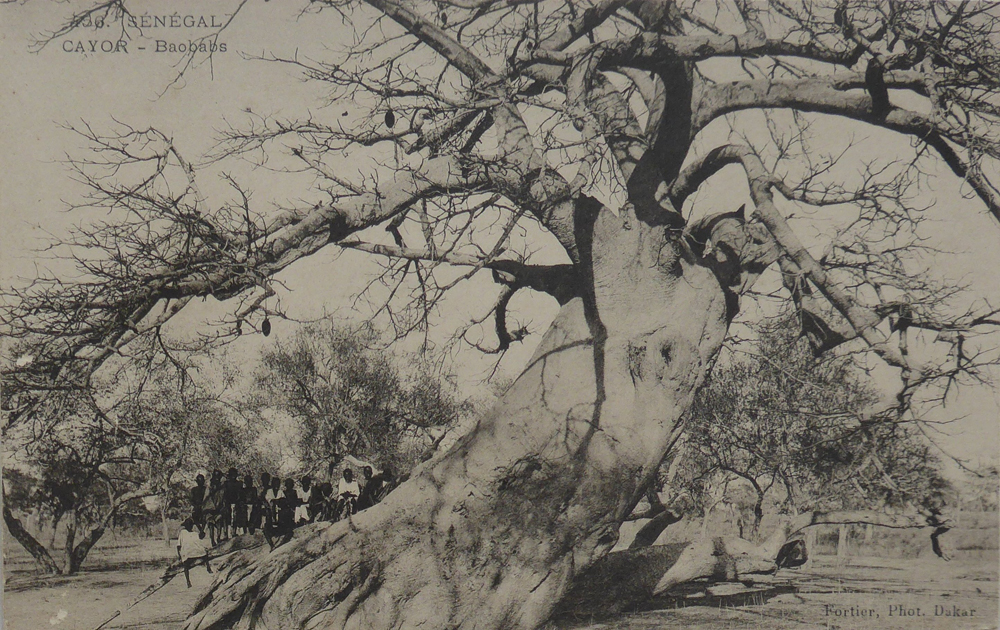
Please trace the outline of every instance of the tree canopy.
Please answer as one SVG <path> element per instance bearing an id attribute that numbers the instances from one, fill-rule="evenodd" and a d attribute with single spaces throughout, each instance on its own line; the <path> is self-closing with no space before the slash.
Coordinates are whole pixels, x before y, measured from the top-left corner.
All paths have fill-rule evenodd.
<path id="1" fill-rule="evenodd" d="M 511 242 L 514 232 L 533 224 L 556 238 L 571 263 L 580 262 L 572 211 L 596 189 L 622 189 L 637 212 L 684 228 L 688 250 L 701 257 L 701 245 L 722 219 L 697 221 L 691 193 L 730 163 L 744 167 L 754 208 L 748 217 L 766 227 L 764 263 L 779 257 L 788 290 L 801 309 L 803 330 L 822 348 L 859 336 L 892 365 L 906 367 L 913 385 L 973 371 L 977 363 L 961 340 L 995 320 L 987 306 L 956 314 L 940 308 L 955 289 L 930 283 L 914 266 L 923 201 L 914 188 L 936 160 L 945 164 L 997 216 L 1000 206 L 989 179 L 996 150 L 995 6 L 987 3 L 910 2 L 777 5 L 598 2 L 590 7 L 528 2 L 364 3 L 310 2 L 312 10 L 338 12 L 358 35 L 358 42 L 328 61 L 281 60 L 328 87 L 331 102 L 355 102 L 346 126 L 335 107 L 301 121 L 248 116 L 248 124 L 226 132 L 214 158 L 282 153 L 314 177 L 313 190 L 327 201 L 268 213 L 234 180 L 234 199 L 208 199 L 199 194 L 198 169 L 162 131 L 137 127 L 106 133 L 82 127 L 95 153 L 78 161 L 79 175 L 93 193 L 79 205 L 107 209 L 111 220 L 80 226 L 67 242 L 81 274 L 77 283 L 42 277 L 9 297 L 5 322 L 12 337 L 33 339 L 35 362 L 6 371 L 8 405 L 14 420 L 56 381 L 82 387 L 90 373 L 137 337 L 153 335 L 195 296 L 245 296 L 222 335 L 239 334 L 246 320 L 260 323 L 273 274 L 330 243 L 387 256 L 390 277 L 416 281 L 410 314 L 395 321 L 403 333 L 419 327 L 447 287 L 483 269 L 502 286 L 495 310 L 498 351 L 524 335 L 504 321 L 511 292 L 526 287 L 552 294 L 561 302 L 579 293 L 580 278 L 571 265 L 534 265 Z M 818 147 L 811 128 L 816 114 L 842 117 L 890 130 L 916 143 L 912 154 L 863 166 L 861 178 L 843 175 L 837 161 L 865 161 L 841 146 L 839 155 Z M 902 311 L 905 325 L 934 332 L 955 348 L 958 366 L 934 369 L 905 357 L 878 324 Z M 810 252 L 778 208 L 788 202 L 855 215 L 819 256 Z M 730 124 L 746 111 L 764 114 L 770 138 L 737 131 L 730 141 L 700 150 L 693 142 L 715 121 Z M 117 0 L 91 5 L 60 33 L 95 15 L 128 26 L 128 4 Z M 874 111 L 865 75 L 878 74 L 892 96 L 887 110 Z M 365 229 L 385 225 L 394 242 L 385 243 Z M 688 87 L 678 92 L 664 89 L 675 77 Z M 394 146 L 396 158 L 386 164 L 379 153 Z M 342 168 L 351 161 L 370 166 L 370 172 Z M 711 58 L 735 80 L 721 81 Z M 455 264 L 461 272 L 440 279 Z"/>

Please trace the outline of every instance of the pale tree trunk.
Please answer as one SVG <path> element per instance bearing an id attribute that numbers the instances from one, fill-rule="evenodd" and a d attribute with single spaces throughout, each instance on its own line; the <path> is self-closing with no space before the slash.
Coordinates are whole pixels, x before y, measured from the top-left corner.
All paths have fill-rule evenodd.
<path id="1" fill-rule="evenodd" d="M 652 485 L 644 492 L 649 504 L 649 510 L 640 514 L 634 512 L 630 515 L 629 520 L 648 519 L 650 520 L 638 530 L 628 548 L 632 550 L 653 545 L 664 530 L 671 525 L 681 520 L 684 515 L 679 511 L 669 510 L 664 506 L 655 489 Z"/>
<path id="2" fill-rule="evenodd" d="M 161 504 L 160 513 L 161 511 L 162 537 L 166 547 L 170 548 L 170 540 L 167 516 L 167 503 L 165 499 Z"/>
<path id="3" fill-rule="evenodd" d="M 848 545 L 848 539 L 849 525 L 845 524 L 841 524 L 838 529 L 837 559 L 836 562 L 838 566 L 842 566 L 847 563 Z"/>
<path id="4" fill-rule="evenodd" d="M 804 538 L 807 555 L 807 560 L 803 567 L 809 570 L 813 566 L 816 554 L 818 553 L 816 541 L 817 537 L 817 528 L 809 528 L 806 532 Z"/>
<path id="5" fill-rule="evenodd" d="M 659 580 L 651 594 L 663 594 L 675 586 L 698 578 L 707 577 L 719 580 L 733 581 L 751 574 L 773 573 L 777 568 L 775 562 L 790 533 L 798 528 L 793 521 L 776 529 L 767 540 L 758 545 L 736 536 L 705 539 L 692 543 L 685 548 Z M 812 515 L 807 515 L 797 520 L 804 520 Z"/>
<path id="6" fill-rule="evenodd" d="M 58 532 L 58 528 L 63 516 L 63 512 L 59 511 L 54 515 L 51 527 L 52 527 L 48 542 L 47 548 L 52 549 L 54 548 L 57 538 Z"/>
<path id="7" fill-rule="evenodd" d="M 675 558 L 674 551 L 667 549 L 654 560 L 670 557 L 669 567 L 649 594 L 662 594 L 677 585 L 699 578 L 726 580 L 740 579 L 751 574 L 772 573 L 777 570 L 779 561 L 790 567 L 798 566 L 801 557 L 795 549 L 800 546 L 799 541 L 790 540 L 790 536 L 806 529 L 806 537 L 820 524 L 838 524 L 844 533 L 853 524 L 872 524 L 898 528 L 930 528 L 937 533 L 939 522 L 918 513 L 891 515 L 874 511 L 840 511 L 827 513 L 809 512 L 798 515 L 776 529 L 763 543 L 756 545 L 737 537 L 717 537 L 691 543 Z M 811 546 L 806 545 L 807 558 Z M 846 545 L 841 545 L 838 549 L 846 549 Z"/>
<path id="8" fill-rule="evenodd" d="M 530 630 L 543 625 L 575 577 L 610 550 L 617 541 L 619 524 L 629 515 L 682 430 L 679 424 L 722 344 L 741 295 L 776 257 L 774 244 L 758 226 L 745 226 L 741 212 L 712 216 L 680 230 L 683 220 L 668 198 L 655 195 L 658 184 L 674 180 L 681 168 L 690 142 L 691 67 L 673 63 L 658 70 L 667 86 L 666 109 L 654 147 L 636 163 L 639 147 L 628 142 L 640 134 L 618 92 L 605 81 L 587 95 L 599 117 L 617 132 L 609 136 L 632 200 L 615 213 L 583 195 L 552 210 L 543 177 L 527 188 L 550 219 L 546 226 L 564 242 L 572 233 L 573 293 L 560 298 L 562 307 L 525 369 L 490 412 L 447 451 L 418 467 L 408 480 L 377 505 L 344 522 L 308 526 L 297 531 L 292 541 L 263 556 L 247 551 L 232 558 L 211 592 L 197 604 L 186 628 L 270 628 Z M 511 131 L 498 144 L 520 146 L 524 127 L 508 125 L 512 110 L 500 106 L 494 113 L 500 129 Z"/>
<path id="9" fill-rule="evenodd" d="M 299 530 L 292 542 L 261 558 L 250 554 L 234 558 L 216 590 L 198 604 L 187 628 L 228 627 L 238 619 L 267 628 L 536 628 L 546 620 L 575 574 L 609 551 L 616 543 L 618 526 L 639 499 L 641 479 L 655 472 L 676 435 L 678 417 L 687 409 L 726 333 L 730 309 L 715 273 L 680 257 L 664 227 L 649 227 L 626 208 L 620 218 L 605 210 L 600 213 L 580 249 L 592 265 L 591 298 L 566 302 L 524 371 L 488 416 L 444 454 L 420 466 L 408 480 L 378 505 L 342 523 L 313 525 Z"/>

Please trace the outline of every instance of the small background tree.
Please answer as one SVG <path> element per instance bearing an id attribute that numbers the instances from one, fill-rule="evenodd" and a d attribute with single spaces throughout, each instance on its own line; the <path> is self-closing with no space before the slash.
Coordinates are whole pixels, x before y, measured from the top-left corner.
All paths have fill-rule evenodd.
<path id="1" fill-rule="evenodd" d="M 900 422 L 898 416 L 872 414 L 883 398 L 869 375 L 857 367 L 851 354 L 816 356 L 805 340 L 797 337 L 787 315 L 757 328 L 755 341 L 741 343 L 714 370 L 696 397 L 687 420 L 688 434 L 682 456 L 682 483 L 705 515 L 721 500 L 739 504 L 748 513 L 740 515 L 740 535 L 755 538 L 767 505 L 781 511 L 883 510 L 910 507 L 941 511 L 946 484 L 937 457 L 914 421 Z M 727 487 L 735 480 L 749 498 L 743 501 Z"/>
<path id="2" fill-rule="evenodd" d="M 364 458 L 405 471 L 442 440 L 448 428 L 473 412 L 473 404 L 460 396 L 453 377 L 439 377 L 428 356 L 413 358 L 406 370 L 400 368 L 400 359 L 384 349 L 378 334 L 371 326 L 350 327 L 328 318 L 303 328 L 288 343 L 279 343 L 263 352 L 255 377 L 253 394 L 247 402 L 254 413 L 270 415 L 282 429 L 290 428 L 279 420 L 282 415 L 290 420 L 294 455 L 306 470 L 325 474 L 327 465 L 349 455 Z"/>
<path id="3" fill-rule="evenodd" d="M 262 458 L 254 443 L 257 428 L 224 402 L 218 389 L 200 386 L 193 376 L 196 364 L 189 358 L 186 364 L 168 362 L 151 366 L 137 379 L 96 381 L 91 391 L 74 391 L 48 398 L 45 414 L 38 416 L 37 422 L 5 436 L 4 449 L 7 459 L 23 469 L 14 487 L 15 500 L 5 505 L 4 516 L 8 531 L 46 571 L 70 574 L 77 572 L 94 546 L 123 513 L 142 499 L 155 498 L 165 528 L 169 507 L 187 499 L 185 486 L 197 470 L 230 465 L 259 465 Z M 39 527 L 32 532 L 22 524 L 13 511 L 32 512 Z M 125 360 L 117 376 L 136 367 Z M 43 529 L 47 531 L 46 539 L 38 541 Z M 22 487 L 27 485 L 32 489 L 26 494 Z M 14 470 L 7 466 L 4 476 Z"/>

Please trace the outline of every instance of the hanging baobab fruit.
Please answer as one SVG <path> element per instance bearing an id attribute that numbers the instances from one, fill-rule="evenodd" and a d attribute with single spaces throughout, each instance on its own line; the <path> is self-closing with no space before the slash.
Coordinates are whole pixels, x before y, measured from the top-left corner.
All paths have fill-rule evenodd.
<path id="1" fill-rule="evenodd" d="M 262 323 L 261 328 L 261 333 L 266 337 L 270 335 L 271 329 L 271 325 L 269 319 L 265 318 Z"/>
<path id="2" fill-rule="evenodd" d="M 392 128 L 396 122 L 395 115 L 391 108 L 386 111 L 384 120 L 385 124 L 388 128 Z"/>

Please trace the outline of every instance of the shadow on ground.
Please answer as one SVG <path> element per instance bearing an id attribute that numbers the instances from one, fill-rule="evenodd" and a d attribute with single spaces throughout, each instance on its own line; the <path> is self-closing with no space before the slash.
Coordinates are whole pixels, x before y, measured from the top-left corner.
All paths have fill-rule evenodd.
<path id="1" fill-rule="evenodd" d="M 706 580 L 690 582 L 672 589 L 670 593 L 655 597 L 650 596 L 660 578 L 676 561 L 686 544 L 655 546 L 632 551 L 615 552 L 601 559 L 575 580 L 569 593 L 560 605 L 552 620 L 554 624 L 585 619 L 595 621 L 612 619 L 626 613 L 684 608 L 688 606 L 731 607 L 763 604 L 777 596 L 795 592 L 795 588 L 789 583 L 766 580 L 770 583 L 710 583 Z"/>

